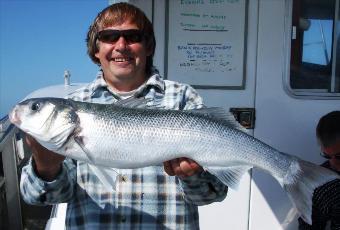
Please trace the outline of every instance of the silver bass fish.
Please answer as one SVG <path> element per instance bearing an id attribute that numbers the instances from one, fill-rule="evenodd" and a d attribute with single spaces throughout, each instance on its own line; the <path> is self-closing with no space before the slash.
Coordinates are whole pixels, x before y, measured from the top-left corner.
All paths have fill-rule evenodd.
<path id="1" fill-rule="evenodd" d="M 307 222 L 311 223 L 312 196 L 315 188 L 338 177 L 338 175 L 324 168 L 280 152 L 247 134 L 238 123 L 221 109 L 217 108 L 209 108 L 181 111 L 147 108 L 148 99 L 128 99 L 109 105 L 79 102 L 67 99 L 45 98 L 27 99 L 17 105 L 10 113 L 10 120 L 18 127 L 35 138 L 42 145 L 50 150 L 68 157 L 95 165 L 118 168 L 135 168 L 158 165 L 168 160 L 180 157 L 185 157 L 193 159 L 228 186 L 235 187 L 243 174 L 251 168 L 259 168 L 271 174 L 280 184 L 288 194 L 300 214 Z"/>

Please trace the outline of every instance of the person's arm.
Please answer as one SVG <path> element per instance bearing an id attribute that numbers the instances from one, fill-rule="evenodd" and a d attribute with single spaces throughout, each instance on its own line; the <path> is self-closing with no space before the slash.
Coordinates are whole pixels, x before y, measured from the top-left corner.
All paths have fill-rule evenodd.
<path id="1" fill-rule="evenodd" d="M 20 188 L 23 199 L 30 204 L 44 205 L 45 204 L 53 204 L 65 202 L 71 198 L 73 194 L 74 182 L 75 184 L 76 168 L 74 162 L 58 154 L 52 152 L 44 148 L 31 137 L 27 137 L 26 141 L 32 152 L 32 156 L 28 164 L 23 168 L 20 183 Z"/>
<path id="2" fill-rule="evenodd" d="M 59 154 L 57 154 L 45 148 L 38 143 L 35 139 L 30 136 L 26 135 L 26 141 L 27 145 L 31 148 L 32 152 L 32 157 L 34 161 L 34 170 L 37 175 L 37 176 L 46 181 L 53 181 L 57 176 L 60 172 L 62 168 L 62 162 L 64 161 L 65 157 Z"/>

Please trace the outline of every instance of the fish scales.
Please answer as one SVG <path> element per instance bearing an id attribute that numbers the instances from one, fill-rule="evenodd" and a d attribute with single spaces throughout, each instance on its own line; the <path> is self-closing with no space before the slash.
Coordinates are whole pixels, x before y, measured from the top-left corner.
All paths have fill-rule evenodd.
<path id="1" fill-rule="evenodd" d="M 199 143 L 204 133 L 199 123 L 192 117 L 186 118 L 183 114 L 173 113 L 173 111 L 166 111 L 140 110 L 126 109 L 108 108 L 108 111 L 100 110 L 93 123 L 98 127 L 96 132 L 93 132 L 93 127 L 86 129 L 87 133 L 81 132 L 80 135 L 89 136 L 98 136 L 101 138 L 91 138 L 96 141 L 100 140 L 106 142 L 106 146 L 113 146 L 107 144 L 113 141 L 110 136 L 114 137 L 114 146 L 126 146 L 124 150 L 134 151 L 128 154 L 130 158 L 133 155 L 135 159 L 143 160 L 146 154 L 153 153 L 162 152 L 164 157 L 164 150 L 168 149 L 169 159 L 177 156 L 182 149 L 187 147 L 189 144 L 196 147 L 191 151 L 196 151 L 196 149 L 203 149 L 207 151 L 207 148 Z M 84 127 L 86 124 L 89 119 L 84 119 Z M 92 147 L 99 145 L 95 143 L 92 143 Z M 108 132 L 112 134 L 109 136 L 104 134 Z M 177 145 L 181 139 L 183 144 Z M 195 127 L 190 127 L 190 124 L 195 124 Z M 112 152 L 111 148 L 106 151 Z M 81 122 L 80 126 L 83 126 Z"/>
<path id="2" fill-rule="evenodd" d="M 129 153 L 122 155 L 122 158 L 132 158 L 140 162 L 150 163 L 144 161 L 148 154 L 152 153 L 156 154 L 160 154 L 167 160 L 182 156 L 189 157 L 204 165 L 215 165 L 220 166 L 246 164 L 250 164 L 249 161 L 254 166 L 263 168 L 268 171 L 275 172 L 275 176 L 284 177 L 290 165 L 290 160 L 283 161 L 282 157 L 290 157 L 286 156 L 275 157 L 280 153 L 269 146 L 262 143 L 241 132 L 226 126 L 224 121 L 218 120 L 208 116 L 187 112 L 182 112 L 171 110 L 158 110 L 144 109 L 118 108 L 114 106 L 91 104 L 92 106 L 85 113 L 97 111 L 95 117 L 94 124 L 102 124 L 97 129 L 101 134 L 92 132 L 96 127 L 89 129 L 89 133 L 84 133 L 83 136 L 93 136 L 92 140 L 96 140 L 100 139 L 105 143 L 92 143 L 93 147 L 93 151 L 103 144 L 105 146 L 116 146 L 120 150 L 122 145 L 128 147 L 122 150 Z M 112 149 L 108 148 L 105 155 L 109 155 Z M 81 109 L 84 103 L 78 103 Z M 103 158 L 103 162 L 107 162 L 107 158 Z M 87 125 L 85 122 L 79 126 Z M 111 137 L 114 137 L 114 144 Z M 110 137 L 106 134 L 111 133 Z M 146 166 L 141 164 L 139 167 Z M 198 155 L 195 153 L 202 153 Z"/>

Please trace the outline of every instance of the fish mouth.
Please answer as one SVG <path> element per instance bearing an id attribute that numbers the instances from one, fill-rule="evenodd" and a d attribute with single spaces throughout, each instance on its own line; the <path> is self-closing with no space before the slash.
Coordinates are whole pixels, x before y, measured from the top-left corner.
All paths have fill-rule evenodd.
<path id="1" fill-rule="evenodd" d="M 19 113 L 18 109 L 19 110 L 18 106 L 15 106 L 9 114 L 9 119 L 11 122 L 12 123 L 16 125 L 20 125 L 21 124 L 21 120 L 18 114 Z"/>

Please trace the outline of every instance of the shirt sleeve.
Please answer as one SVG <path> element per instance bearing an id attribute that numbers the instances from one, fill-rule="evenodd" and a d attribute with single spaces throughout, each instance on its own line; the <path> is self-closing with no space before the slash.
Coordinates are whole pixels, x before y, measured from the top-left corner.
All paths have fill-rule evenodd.
<path id="1" fill-rule="evenodd" d="M 182 190 L 184 194 L 184 198 L 187 202 L 192 203 L 196 205 L 205 205 L 209 204 L 213 202 L 219 202 L 223 200 L 226 196 L 228 191 L 228 187 L 224 185 L 221 181 L 211 174 L 205 171 L 201 173 L 196 175 L 182 179 L 179 180 Z"/>
<path id="2" fill-rule="evenodd" d="M 20 190 L 24 201 L 29 204 L 40 205 L 48 205 L 66 202 L 72 197 L 73 193 L 74 186 L 76 181 L 76 166 L 74 162 L 70 159 L 65 159 L 62 165 L 62 169 L 56 179 L 52 181 L 45 181 L 38 177 L 34 169 L 34 162 L 31 158 L 26 166 L 22 170 L 20 184 Z"/>
<path id="3" fill-rule="evenodd" d="M 218 178 L 206 171 L 201 172 L 203 173 L 182 179 L 179 179 L 182 190 L 184 194 L 184 199 L 187 201 L 196 205 L 204 205 L 209 204 L 213 202 L 222 201 L 226 196 L 228 191 L 228 187 L 222 183 Z M 203 100 L 199 95 L 192 87 L 188 86 L 184 92 L 185 103 L 184 110 L 187 110 L 204 107 Z"/>

